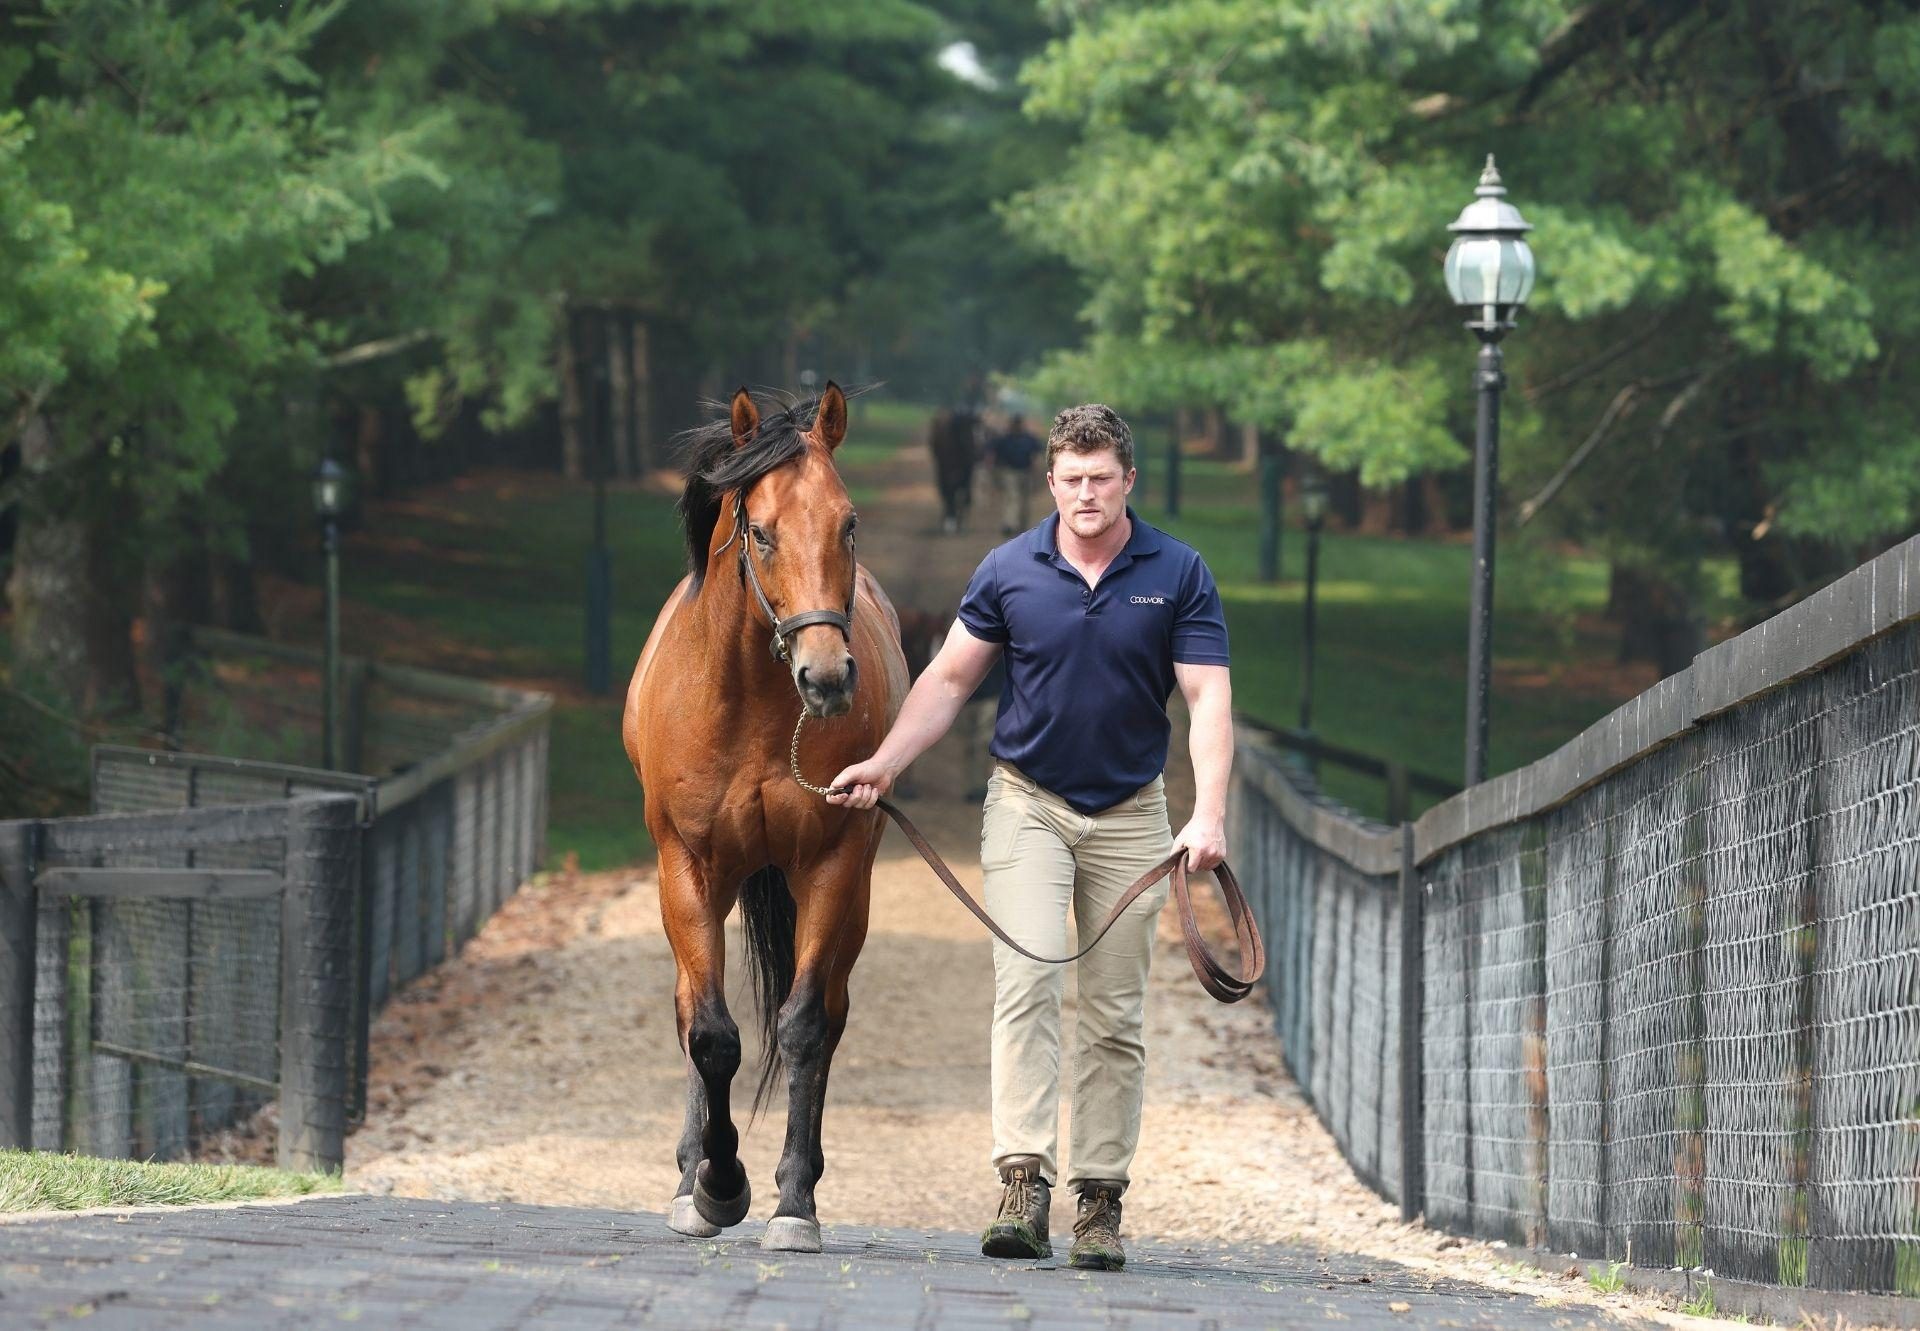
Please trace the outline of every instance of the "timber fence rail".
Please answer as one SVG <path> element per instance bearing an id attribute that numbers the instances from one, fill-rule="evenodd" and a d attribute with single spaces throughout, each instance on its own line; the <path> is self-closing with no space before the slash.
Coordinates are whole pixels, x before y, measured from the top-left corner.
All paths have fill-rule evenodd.
<path id="1" fill-rule="evenodd" d="M 99 818 L 10 825 L 14 860 L 41 868 L 0 873 L 13 910 L 0 903 L 0 1144 L 156 1159 L 187 1154 L 203 1139 L 279 1096 L 282 1157 L 338 1168 L 341 1133 L 301 1134 L 303 1079 L 322 1078 L 345 1123 L 364 1114 L 369 1022 L 398 988 L 460 948 L 545 858 L 549 696 L 349 658 L 339 751 L 357 758 L 361 771 L 319 770 L 318 654 L 206 629 L 195 635 L 204 659 L 178 701 L 183 737 L 306 762 L 100 746 L 93 754 L 92 803 Z M 350 811 L 354 845 L 344 915 L 326 926 L 339 951 L 320 962 L 334 984 L 343 1045 L 306 1041 L 283 979 L 296 922 L 269 899 L 291 852 L 283 836 L 208 842 L 192 829 L 223 826 L 234 807 L 284 810 L 328 795 Z M 102 843 L 91 879 L 48 864 L 44 852 L 80 825 L 187 829 L 131 848 Z"/>
<path id="2" fill-rule="evenodd" d="M 1746 634 L 1717 646 L 1541 761 L 1458 794 L 1405 826 L 1369 823 L 1323 800 L 1269 740 L 1243 728 L 1229 826 L 1274 963 L 1267 985 L 1290 1068 L 1358 1173 L 1411 1219 L 1536 1250 L 1699 1272 L 1754 1285 L 1920 1295 L 1920 538 L 1912 539 Z"/>

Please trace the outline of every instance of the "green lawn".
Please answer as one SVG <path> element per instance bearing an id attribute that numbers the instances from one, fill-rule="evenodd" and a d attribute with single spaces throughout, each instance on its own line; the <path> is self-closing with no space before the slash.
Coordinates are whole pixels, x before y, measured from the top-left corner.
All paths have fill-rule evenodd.
<path id="1" fill-rule="evenodd" d="M 0 1150 L 0 1213 L 45 1210 L 76 1210 L 101 1206 L 178 1205 L 305 1195 L 340 1191 L 340 1177 L 244 1166 L 176 1163 L 152 1164 L 49 1153 Z"/>
<path id="2" fill-rule="evenodd" d="M 408 619 L 439 641 L 471 652 L 466 672 L 562 687 L 553 727 L 550 856 L 555 863 L 574 851 L 584 867 L 608 867 L 644 859 L 651 851 L 634 780 L 619 738 L 620 699 L 655 612 L 684 569 L 683 548 L 671 499 L 624 488 L 608 493 L 607 520 L 615 577 L 614 686 L 605 701 L 587 699 L 578 687 L 583 671 L 582 587 L 592 527 L 590 490 L 543 477 L 496 474 L 439 494 L 432 505 L 402 504 L 379 514 L 379 550 L 353 548 L 372 538 L 358 533 L 347 550 L 347 595 Z M 1402 759 L 1415 768 L 1457 782 L 1461 771 L 1469 552 L 1465 544 L 1330 535 L 1321 552 L 1315 730 L 1336 744 Z M 1498 554 L 1496 658 L 1507 685 L 1497 690 L 1492 713 L 1492 768 L 1498 772 L 1542 756 L 1617 704 L 1622 686 L 1611 668 L 1611 637 L 1577 627 L 1605 602 L 1606 566 L 1596 559 L 1569 558 L 1533 541 L 1508 540 Z M 1304 536 L 1290 529 L 1283 542 L 1283 581 L 1269 586 L 1256 579 L 1258 521 L 1251 478 L 1227 465 L 1191 461 L 1185 469 L 1183 514 L 1168 520 L 1158 479 L 1135 493 L 1138 510 L 1204 552 L 1222 587 L 1233 642 L 1237 706 L 1271 723 L 1293 725 L 1298 716 Z M 872 471 L 924 424 L 924 408 L 870 399 L 840 460 L 855 493 L 872 493 Z M 1382 783 L 1328 768 L 1321 774 L 1330 791 L 1369 812 L 1384 812 Z M 1580 687 L 1559 677 L 1579 666 Z"/>

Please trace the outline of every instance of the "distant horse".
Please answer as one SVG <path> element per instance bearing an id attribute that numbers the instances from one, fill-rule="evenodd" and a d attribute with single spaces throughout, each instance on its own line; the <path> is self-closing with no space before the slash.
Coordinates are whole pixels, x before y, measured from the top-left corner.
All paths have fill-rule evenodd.
<path id="1" fill-rule="evenodd" d="M 831 382 L 816 403 L 796 403 L 762 417 L 745 388 L 734 394 L 730 417 L 697 429 L 681 509 L 691 571 L 670 595 L 640 656 L 627 697 L 622 738 L 644 790 L 645 818 L 658 849 L 662 914 L 677 966 L 676 1025 L 688 1063 L 688 1096 L 669 1226 L 685 1235 L 710 1236 L 746 1217 L 751 1196 L 728 1099 L 742 1044 L 724 998 L 725 918 L 740 900 L 764 1043 L 756 1113 L 785 1063 L 789 1109 L 784 1146 L 775 1174 L 780 1199 L 761 1246 L 777 1250 L 820 1251 L 814 1191 L 824 1169 L 820 1130 L 828 1070 L 848 1016 L 848 979 L 867 932 L 871 873 L 884 824 L 878 811 L 848 811 L 800 788 L 790 773 L 789 747 L 800 712 L 813 719 L 797 747 L 800 768 L 820 779 L 872 754 L 891 725 L 909 687 L 895 612 L 877 583 L 855 559 L 855 513 L 831 457 L 847 429 L 847 399 Z"/>
<path id="2" fill-rule="evenodd" d="M 935 414 L 929 428 L 929 440 L 943 512 L 942 529 L 950 533 L 960 531 L 971 503 L 973 472 L 978 453 L 981 422 L 979 415 L 968 408 L 941 409 Z"/>

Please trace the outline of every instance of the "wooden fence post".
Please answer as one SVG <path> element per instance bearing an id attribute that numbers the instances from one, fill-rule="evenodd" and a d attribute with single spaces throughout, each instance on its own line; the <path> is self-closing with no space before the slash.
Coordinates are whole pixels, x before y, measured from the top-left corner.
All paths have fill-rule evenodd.
<path id="1" fill-rule="evenodd" d="M 1414 856 L 1414 830 L 1412 824 L 1401 824 L 1402 850 L 1400 874 L 1400 976 L 1401 1216 L 1409 1224 L 1422 1214 L 1424 1207 L 1423 1015 L 1424 1007 L 1424 895 Z"/>
<path id="2" fill-rule="evenodd" d="M 33 1122 L 34 997 L 36 972 L 38 903 L 34 880 L 36 822 L 0 822 L 0 1148 L 32 1149 Z"/>
<path id="3" fill-rule="evenodd" d="M 349 1092 L 349 1051 L 352 1004 L 354 909 L 360 846 L 359 801 L 348 795 L 290 802 L 287 809 L 285 886 L 282 894 L 280 1099 L 278 1164 L 287 1169 L 337 1171 L 342 1167 Z"/>

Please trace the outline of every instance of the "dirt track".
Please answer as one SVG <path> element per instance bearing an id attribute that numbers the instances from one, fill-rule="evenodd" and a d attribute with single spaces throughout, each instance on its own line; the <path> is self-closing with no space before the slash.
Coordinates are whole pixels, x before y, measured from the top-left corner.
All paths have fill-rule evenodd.
<path id="1" fill-rule="evenodd" d="M 348 1187 L 443 1199 L 487 1199 L 661 1210 L 672 1195 L 685 1078 L 672 1018 L 673 962 L 661 929 L 653 869 L 547 876 L 526 887 L 457 960 L 399 997 L 376 1026 L 369 1121 L 348 1143 Z M 1213 1004 L 1191 978 L 1171 912 L 1163 916 L 1148 1015 L 1149 1076 L 1143 1137 L 1127 1202 L 1127 1228 L 1138 1233 L 1232 1241 L 1303 1241 L 1562 1300 L 1595 1302 L 1585 1283 L 1520 1269 L 1491 1248 L 1399 1225 L 1397 1211 L 1358 1183 L 1285 1073 L 1261 995 L 1232 1008 Z M 992 1213 L 998 1186 L 989 1166 L 988 1033 L 992 987 L 990 950 L 979 927 L 951 901 L 897 833 L 891 833 L 876 870 L 871 934 L 853 978 L 850 1025 L 833 1068 L 823 1134 L 828 1168 L 818 1193 L 822 1224 L 978 1229 Z M 900 604 L 948 614 L 978 556 L 994 542 L 976 505 L 972 533 L 940 536 L 923 458 L 909 450 L 876 475 L 885 501 L 862 512 L 862 555 Z M 916 765 L 910 810 L 972 888 L 978 888 L 978 807 L 962 795 L 984 775 L 984 737 L 952 735 Z M 755 1190 L 754 1219 L 770 1215 L 785 1112 L 774 1108 L 744 1135 L 742 1150 Z M 1191 807 L 1183 728 L 1177 727 L 1169 781 L 1176 827 Z M 751 1067 L 758 1057 L 742 966 L 729 981 Z M 1646 1311 L 1617 1294 L 1604 1302 Z"/>

